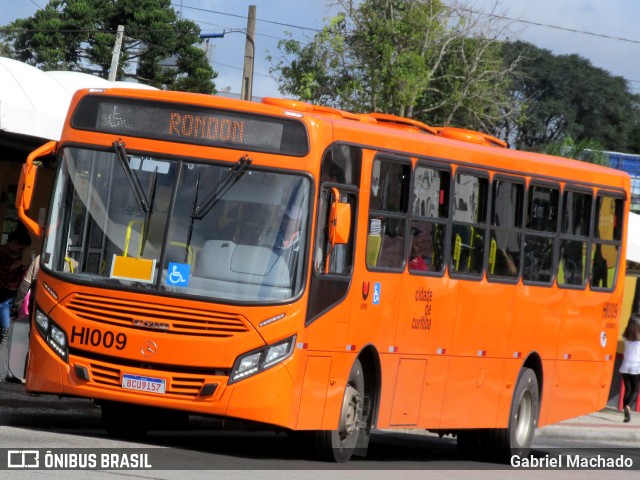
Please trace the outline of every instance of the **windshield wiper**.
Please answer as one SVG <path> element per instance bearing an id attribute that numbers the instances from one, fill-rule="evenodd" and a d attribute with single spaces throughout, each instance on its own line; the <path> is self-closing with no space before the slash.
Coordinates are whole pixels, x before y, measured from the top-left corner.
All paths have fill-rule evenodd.
<path id="1" fill-rule="evenodd" d="M 148 234 L 150 220 L 153 213 L 153 209 L 155 198 L 156 187 L 157 187 L 158 170 L 157 165 L 153 174 L 153 178 L 151 182 L 150 189 L 148 197 L 150 200 L 146 214 L 142 234 L 140 255 L 144 255 L 144 250 Z M 143 159 L 141 162 L 140 168 L 142 168 Z"/>
<path id="2" fill-rule="evenodd" d="M 223 180 L 219 182 L 214 190 L 205 200 L 202 205 L 198 206 L 198 197 L 200 178 L 200 173 L 197 177 L 192 204 L 192 209 L 187 237 L 187 241 L 185 247 L 185 263 L 187 260 L 192 237 L 194 220 L 201 220 L 230 188 L 237 182 L 252 162 L 250 157 L 244 155 L 236 162 Z"/>
<path id="3" fill-rule="evenodd" d="M 193 214 L 197 207 L 200 178 L 200 172 L 198 172 L 195 185 L 194 193 L 191 210 L 192 212 L 190 216 L 189 229 L 188 227 L 187 240 L 185 246 L 185 257 L 184 262 L 187 263 L 188 258 L 189 254 L 189 250 L 192 237 L 193 230 L 193 226 L 195 218 Z"/>
<path id="4" fill-rule="evenodd" d="M 201 205 L 196 206 L 196 201 L 190 217 L 201 220 L 232 186 L 239 180 L 248 167 L 252 162 L 251 158 L 245 155 L 244 154 L 233 166 L 224 179 L 220 182 L 218 184 L 214 190 L 204 201 Z M 195 194 L 197 199 L 197 187 Z"/>
<path id="5" fill-rule="evenodd" d="M 120 161 L 126 177 L 130 185 L 137 203 L 139 207 L 145 214 L 149 214 L 149 204 L 148 200 L 137 175 L 131 168 L 129 164 L 129 160 L 126 151 L 124 142 L 118 141 L 114 141 L 112 144 L 117 157 Z"/>

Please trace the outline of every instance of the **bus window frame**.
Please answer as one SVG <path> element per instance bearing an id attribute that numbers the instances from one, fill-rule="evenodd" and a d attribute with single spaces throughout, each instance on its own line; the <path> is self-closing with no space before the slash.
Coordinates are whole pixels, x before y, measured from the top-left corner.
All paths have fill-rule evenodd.
<path id="1" fill-rule="evenodd" d="M 564 240 L 586 240 L 586 252 L 590 252 L 593 236 L 595 209 L 595 201 L 596 197 L 594 189 L 586 186 L 569 183 L 567 182 L 561 192 L 560 206 L 561 210 L 560 214 L 559 223 L 557 249 L 557 254 L 555 264 L 555 272 L 556 284 L 559 289 L 576 290 L 586 290 L 589 283 L 590 273 L 590 262 L 585 260 L 585 267 L 584 279 L 581 285 L 562 283 L 557 282 L 561 259 L 561 245 Z M 590 224 L 587 235 L 583 237 L 569 234 L 563 232 L 563 224 L 565 209 L 565 193 L 571 193 L 586 194 L 590 196 L 591 200 L 589 219 Z"/>
<path id="2" fill-rule="evenodd" d="M 97 288 L 119 292 L 138 293 L 164 296 L 171 298 L 200 301 L 211 301 L 211 298 L 204 298 L 192 293 L 186 293 L 179 291 L 170 292 L 162 289 L 161 277 L 159 276 L 151 284 L 151 290 L 141 290 L 136 287 L 121 283 L 112 285 L 100 284 Z M 159 153 L 152 150 L 129 149 L 127 153 L 131 156 L 153 154 L 159 159 L 174 161 L 179 165 L 191 163 L 213 167 L 229 167 L 227 163 L 218 156 L 214 159 L 189 155 Z M 302 213 L 310 219 L 313 212 L 313 204 L 316 194 L 314 176 L 309 172 L 292 168 L 276 168 L 268 166 L 252 166 L 250 170 L 268 173 L 293 175 L 305 178 L 309 184 L 309 209 Z M 113 149 L 97 143 L 66 142 L 59 144 L 56 152 L 54 185 L 60 172 L 60 157 L 66 148 L 87 149 L 98 152 L 111 153 Z M 281 305 L 299 301 L 306 293 L 308 283 L 305 279 L 296 295 L 284 300 L 236 300 L 232 302 L 238 305 L 260 306 L 267 305 Z M 302 275 L 308 275 L 308 270 L 313 256 L 311 235 L 313 231 L 312 221 L 308 220 L 306 227 L 307 246 L 302 259 Z M 42 267 L 52 277 L 69 282 L 68 272 L 64 273 L 50 269 L 44 263 Z M 87 287 L 95 287 L 96 284 L 77 275 L 71 283 Z M 169 217 L 173 215 L 174 204 L 180 180 L 177 180 L 171 196 Z M 47 225 L 51 225 L 51 217 L 55 209 L 50 203 L 47 213 Z M 160 254 L 159 263 L 164 264 L 166 244 Z M 213 301 L 223 304 L 233 303 L 226 299 L 217 298 Z M 165 231 L 165 236 L 170 228 L 168 221 Z M 340 185 L 340 189 L 345 189 L 346 185 Z M 351 270 L 353 271 L 354 255 Z M 63 222 L 68 223 L 66 217 Z M 51 197 L 50 202 L 55 200 Z"/>
<path id="3" fill-rule="evenodd" d="M 343 184 L 332 182 L 323 182 L 318 188 L 318 200 L 316 208 L 316 217 L 315 236 L 313 239 L 313 250 L 309 256 L 312 257 L 312 276 L 324 279 L 336 279 L 343 280 L 351 277 L 354 271 L 356 259 L 356 255 L 355 251 L 357 244 L 357 220 L 359 213 L 359 188 L 350 184 Z M 330 191 L 336 188 L 341 195 L 352 196 L 354 200 L 351 204 L 351 217 L 350 238 L 346 243 L 351 244 L 352 250 L 349 272 L 339 273 L 330 270 L 325 273 L 324 269 L 317 269 L 317 243 L 320 227 L 319 223 L 323 213 L 319 210 L 322 206 L 319 196 L 325 191 Z"/>
<path id="4" fill-rule="evenodd" d="M 487 236 L 489 249 L 485 252 L 486 256 L 485 271 L 488 283 L 518 284 L 522 276 L 523 263 L 522 252 L 524 242 L 524 238 L 527 190 L 526 179 L 520 176 L 500 173 L 495 173 L 491 180 L 490 187 L 488 221 L 488 231 Z M 491 273 L 489 265 L 492 233 L 494 231 L 513 233 L 520 235 L 519 244 L 519 251 L 520 257 L 515 265 L 517 270 L 516 275 L 512 276 L 496 274 Z M 513 185 L 520 185 L 522 189 L 521 208 L 519 215 L 520 225 L 515 227 L 502 227 L 494 225 L 494 190 L 497 183 L 502 181 L 509 182 Z"/>
<path id="5" fill-rule="evenodd" d="M 628 223 L 624 217 L 626 196 L 618 192 L 607 189 L 599 189 L 593 196 L 592 214 L 593 216 L 592 220 L 589 250 L 589 260 L 588 264 L 589 268 L 587 272 L 587 283 L 591 291 L 598 292 L 614 292 L 619 279 L 620 266 L 622 263 L 621 255 L 623 239 L 625 233 L 628 227 Z M 623 222 L 623 228 L 621 228 L 621 238 L 618 240 L 604 240 L 597 238 L 597 234 L 596 230 L 597 224 L 597 211 L 598 199 L 601 197 L 607 197 L 622 201 L 622 213 L 620 221 Z M 596 244 L 607 245 L 613 245 L 617 247 L 617 257 L 615 265 L 616 270 L 610 287 L 597 287 L 592 284 L 592 267 L 591 250 Z"/>
<path id="6" fill-rule="evenodd" d="M 449 262 L 449 247 L 451 227 L 452 222 L 451 217 L 451 208 L 453 184 L 453 169 L 451 163 L 429 158 L 417 157 L 411 171 L 410 194 L 408 209 L 408 224 L 409 236 L 407 234 L 405 250 L 407 254 L 405 260 L 407 272 L 411 275 L 422 276 L 426 276 L 440 278 L 446 275 Z M 438 217 L 414 216 L 412 205 L 415 194 L 416 170 L 420 167 L 424 167 L 439 171 L 448 173 L 449 177 L 447 197 L 447 213 L 445 217 Z M 424 221 L 429 221 L 440 225 L 444 225 L 445 231 L 443 241 L 443 256 L 442 260 L 443 264 L 441 271 L 425 270 L 411 270 L 409 266 L 411 258 L 412 234 L 411 235 L 413 220 Z"/>
<path id="7" fill-rule="evenodd" d="M 524 271 L 524 263 L 522 265 L 521 277 L 524 285 L 534 286 L 553 287 L 557 274 L 557 266 L 559 247 L 559 237 L 561 226 L 563 200 L 562 189 L 560 183 L 536 179 L 531 179 L 528 184 L 525 194 L 525 205 L 524 234 L 521 254 L 522 262 L 524 261 L 527 236 L 530 235 L 552 239 L 553 245 L 552 260 L 552 274 L 550 280 L 546 282 L 536 281 L 525 278 Z M 531 189 L 536 187 L 556 189 L 558 193 L 557 211 L 555 228 L 553 232 L 541 231 L 527 228 L 526 216 L 529 214 L 529 201 Z"/>
<path id="8" fill-rule="evenodd" d="M 367 213 L 367 237 L 369 235 L 371 219 L 376 217 L 376 213 L 380 217 L 396 219 L 405 222 L 404 231 L 404 236 L 402 244 L 401 265 L 394 267 L 382 267 L 375 265 L 370 265 L 365 259 L 365 266 L 368 271 L 396 273 L 403 273 L 407 269 L 408 243 L 408 238 L 410 215 L 409 211 L 412 194 L 414 157 L 386 152 L 377 152 L 371 161 L 371 166 L 369 178 L 371 185 L 373 184 L 374 165 L 376 161 L 394 163 L 403 166 L 409 166 L 409 181 L 406 185 L 407 191 L 407 197 L 404 212 L 400 209 L 394 212 L 387 210 L 375 210 L 371 208 L 373 192 L 373 185 L 371 188 L 368 196 Z M 377 255 L 377 263 L 380 259 L 382 254 L 381 246 Z M 381 238 L 381 245 L 383 241 Z"/>
<path id="9" fill-rule="evenodd" d="M 310 271 L 308 283 L 308 298 L 305 321 L 305 327 L 319 319 L 327 312 L 339 305 L 349 298 L 349 292 L 358 255 L 357 249 L 358 243 L 358 220 L 362 210 L 359 205 L 362 201 L 360 189 L 362 180 L 364 149 L 358 145 L 336 142 L 327 146 L 323 153 L 319 172 L 322 172 L 326 162 L 332 163 L 335 146 L 345 145 L 360 149 L 359 157 L 352 160 L 359 176 L 353 177 L 354 182 L 344 183 L 337 182 L 331 179 L 327 180 L 318 177 L 318 183 L 317 190 L 314 182 L 312 197 L 316 204 L 314 208 L 315 217 L 313 222 L 308 222 L 311 229 L 309 236 L 310 251 L 309 255 Z M 353 196 L 353 202 L 351 210 L 351 229 L 349 242 L 351 250 L 350 268 L 348 272 L 340 273 L 330 271 L 325 273 L 323 268 L 319 268 L 318 260 L 325 261 L 323 248 L 319 259 L 318 244 L 320 235 L 325 235 L 324 231 L 327 225 L 319 225 L 324 215 L 321 209 L 329 206 L 322 203 L 322 197 L 323 191 L 329 191 L 335 188 L 342 195 Z M 326 222 L 329 218 L 327 212 Z"/>
<path id="10" fill-rule="evenodd" d="M 486 269 L 488 258 L 487 240 L 489 231 L 489 217 L 491 206 L 491 177 L 490 170 L 468 167 L 465 165 L 457 165 L 452 173 L 451 180 L 449 211 L 449 223 L 450 227 L 447 240 L 446 252 L 447 264 L 446 270 L 447 274 L 450 278 L 481 282 L 485 277 Z M 457 272 L 451 269 L 451 259 L 454 257 L 451 251 L 452 247 L 453 230 L 455 224 L 466 226 L 476 226 L 484 228 L 484 234 L 482 238 L 484 245 L 484 249 L 482 263 L 482 271 L 478 273 Z M 486 192 L 484 217 L 481 222 L 469 223 L 454 220 L 454 213 L 456 176 L 460 174 L 472 176 L 486 181 Z"/>

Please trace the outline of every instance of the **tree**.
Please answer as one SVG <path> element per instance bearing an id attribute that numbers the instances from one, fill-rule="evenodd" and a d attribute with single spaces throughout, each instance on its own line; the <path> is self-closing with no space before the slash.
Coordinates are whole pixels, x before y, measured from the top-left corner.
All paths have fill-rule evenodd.
<path id="1" fill-rule="evenodd" d="M 609 72 L 594 66 L 586 59 L 577 55 L 554 55 L 549 51 L 525 42 L 506 43 L 504 51 L 507 59 L 519 58 L 521 74 L 512 84 L 512 102 L 519 105 L 526 114 L 514 123 L 503 122 L 503 129 L 518 149 L 543 150 L 548 143 L 561 142 L 566 137 L 574 138 L 576 143 L 593 142 L 605 150 L 627 151 L 634 146 L 633 136 L 640 122 L 639 97 L 631 93 L 627 82 L 621 77 L 612 76 Z"/>
<path id="2" fill-rule="evenodd" d="M 280 93 L 315 103 L 356 111 L 379 111 L 422 120 L 428 123 L 452 124 L 491 132 L 501 117 L 515 114 L 508 104 L 507 87 L 517 61 L 504 65 L 498 38 L 505 27 L 498 27 L 494 17 L 478 15 L 460 3 L 446 5 L 440 0 L 336 0 L 341 9 L 340 13 L 306 44 L 290 39 L 280 42 L 281 57 L 270 69 L 280 75 Z"/>
<path id="3" fill-rule="evenodd" d="M 9 57 L 11 50 L 8 44 L 4 43 L 5 42 L 0 41 L 0 56 L 5 57 Z"/>
<path id="4" fill-rule="evenodd" d="M 575 141 L 569 134 L 561 139 L 547 144 L 542 152 L 552 155 L 580 160 L 600 165 L 606 166 L 610 165 L 609 157 L 597 142 L 593 140 L 585 140 Z"/>
<path id="5" fill-rule="evenodd" d="M 1 36 L 11 45 L 11 57 L 46 70 L 70 70 L 88 73 L 107 78 L 111 64 L 111 59 L 118 25 L 123 25 L 125 33 L 116 79 L 133 78 L 143 83 L 170 90 L 183 90 L 206 93 L 216 93 L 212 81 L 217 75 L 208 63 L 205 53 L 197 46 L 200 42 L 198 25 L 191 21 L 179 19 L 171 6 L 171 0 L 50 0 L 47 5 L 28 18 L 16 20 L 0 31 Z"/>

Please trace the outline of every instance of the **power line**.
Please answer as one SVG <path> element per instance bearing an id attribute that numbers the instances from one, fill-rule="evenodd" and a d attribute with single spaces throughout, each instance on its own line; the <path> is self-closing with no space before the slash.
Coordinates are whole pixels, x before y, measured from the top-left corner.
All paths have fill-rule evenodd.
<path id="1" fill-rule="evenodd" d="M 242 68 L 226 64 L 221 62 L 214 61 L 212 62 L 214 65 L 218 65 L 222 66 L 236 70 L 242 70 Z M 256 75 L 275 80 L 276 79 L 272 76 L 267 74 L 256 72 L 254 70 L 254 74 Z"/>
<path id="2" fill-rule="evenodd" d="M 514 18 L 503 15 L 494 14 L 483 12 L 469 8 L 463 7 L 453 7 L 442 5 L 451 11 L 456 9 L 479 15 L 486 16 L 509 21 L 547 28 L 555 29 L 572 33 L 582 34 L 602 38 L 626 42 L 636 44 L 640 44 L 640 40 L 636 40 L 624 37 L 597 33 L 584 30 L 577 29 L 528 20 Z M 304 30 L 312 31 L 317 33 L 323 31 L 320 29 L 299 25 L 256 18 L 256 21 L 266 23 Z M 180 6 L 183 8 L 238 18 L 246 19 L 246 15 L 242 15 L 189 6 Z"/>
<path id="3" fill-rule="evenodd" d="M 636 40 L 619 36 L 603 34 L 577 29 L 544 23 L 510 17 L 505 15 L 492 14 L 464 7 L 458 7 L 456 9 L 480 15 L 518 23 L 559 30 L 574 33 L 635 44 L 640 44 L 640 40 Z M 0 31 L 7 32 L 23 31 L 26 32 L 39 32 L 48 33 L 53 32 L 70 33 L 74 32 L 83 33 L 101 32 L 102 33 L 115 33 L 115 30 L 100 30 L 96 29 L 70 30 L 7 29 L 3 28 Z M 317 33 L 323 31 L 320 29 L 299 25 L 257 18 L 256 21 L 271 24 L 292 28 L 311 31 Z M 180 8 L 193 10 L 238 18 L 242 19 L 246 19 L 246 15 L 235 14 L 196 7 L 180 5 Z M 142 33 L 159 32 L 169 32 L 173 30 L 152 30 L 139 29 L 136 31 Z M 217 24 L 213 24 L 199 20 L 190 20 L 196 23 L 222 27 L 227 28 Z M 258 34 L 268 38 L 283 39 L 282 37 L 277 37 L 264 34 Z M 42 10 L 42 8 L 32 0 L 29 1 Z M 454 11 L 455 8 L 444 5 L 444 7 Z"/>
<path id="4" fill-rule="evenodd" d="M 188 19 L 189 20 L 199 25 L 199 26 L 204 25 L 210 26 L 218 28 L 222 28 L 224 30 L 236 29 L 237 27 L 230 26 L 207 22 L 197 19 L 192 19 Z M 279 37 L 262 33 L 256 32 L 254 35 L 277 40 L 287 40 L 283 37 Z M 246 30 L 246 28 L 239 28 L 242 30 Z M 257 18 L 256 21 L 260 21 Z"/>
<path id="5" fill-rule="evenodd" d="M 640 40 L 635 40 L 624 37 L 603 34 L 577 29 L 576 29 L 527 20 L 513 18 L 507 16 L 482 12 L 468 8 L 458 7 L 459 10 L 467 11 L 467 12 L 513 22 L 553 29 L 575 33 L 602 38 L 626 42 L 636 44 L 640 44 Z M 454 7 L 446 7 L 451 9 Z"/>
<path id="6" fill-rule="evenodd" d="M 451 10 L 457 9 L 484 16 L 546 28 L 554 29 L 569 32 L 635 44 L 640 44 L 640 40 L 636 40 L 628 38 L 613 35 L 603 34 L 577 29 L 528 20 L 520 19 L 502 15 L 488 13 L 464 7 L 451 7 L 444 5 L 443 6 Z M 323 31 L 320 29 L 299 25 L 257 18 L 256 21 L 271 24 L 292 28 L 311 31 L 317 33 Z M 187 9 L 227 16 L 242 19 L 246 19 L 246 15 L 235 14 L 196 7 L 180 5 L 180 9 Z M 65 32 L 65 30 L 27 30 L 17 29 L 13 30 L 5 29 L 0 29 L 0 31 L 27 31 L 50 32 L 52 31 Z M 99 30 L 75 30 L 79 32 L 110 32 L 112 31 Z M 163 32 L 166 30 L 137 30 L 141 32 Z M 34 0 L 30 0 L 37 8 L 42 9 Z M 191 20 L 197 23 L 207 24 L 208 23 L 198 20 Z M 172 6 L 179 6 L 172 2 Z M 214 26 L 217 24 L 209 24 Z"/>
<path id="7" fill-rule="evenodd" d="M 281 22 L 275 21 L 256 18 L 256 21 L 275 25 L 304 30 L 306 30 L 318 33 L 322 31 L 321 29 L 292 24 Z M 246 20 L 246 15 L 232 14 L 230 13 L 201 8 L 181 5 L 181 8 L 184 8 L 204 12 L 227 16 L 244 19 Z"/>
<path id="8" fill-rule="evenodd" d="M 640 40 L 636 40 L 625 37 L 598 33 L 535 21 L 510 17 L 506 15 L 501 15 L 493 13 L 488 13 L 465 7 L 457 7 L 458 10 L 464 11 L 478 15 L 489 17 L 512 22 L 569 32 L 570 33 L 584 35 L 634 44 L 640 44 Z M 113 30 L 84 29 L 74 30 L 44 30 L 12 29 L 0 28 L 0 32 L 6 33 L 20 31 L 26 32 L 61 33 L 117 33 Z M 172 6 L 178 7 L 182 15 L 182 9 L 187 9 L 196 11 L 209 13 L 246 20 L 246 15 L 235 14 L 197 7 L 187 6 L 180 4 L 172 3 Z M 321 29 L 288 23 L 257 18 L 255 21 L 285 27 L 309 31 L 317 33 L 322 31 Z M 171 30 L 148 30 L 140 29 L 133 33 L 171 32 Z M 255 34 L 257 35 L 278 40 L 284 40 L 284 38 L 258 33 Z M 193 20 L 196 23 L 217 26 L 221 25 L 212 24 L 198 20 Z M 29 1 L 39 9 L 43 9 L 34 0 Z M 624 79 L 629 82 L 640 83 L 640 80 Z M 442 5 L 450 10 L 454 10 L 457 8 L 444 5 Z M 263 76 L 273 78 L 268 75 L 260 74 Z M 228 66 L 223 64 L 219 65 Z"/>

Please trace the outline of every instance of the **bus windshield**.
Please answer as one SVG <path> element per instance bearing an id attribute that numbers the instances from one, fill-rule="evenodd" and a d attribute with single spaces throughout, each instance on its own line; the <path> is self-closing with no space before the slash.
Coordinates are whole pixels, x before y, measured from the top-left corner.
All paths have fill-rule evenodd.
<path id="1" fill-rule="evenodd" d="M 287 173 L 275 173 L 250 167 L 251 159 L 240 155 L 236 164 L 200 163 L 185 159 L 169 159 L 128 153 L 121 143 L 115 142 L 111 151 L 71 148 L 63 149 L 52 198 L 52 213 L 44 244 L 44 265 L 59 274 L 97 285 L 214 298 L 221 301 L 262 302 L 289 300 L 297 295 L 304 284 L 302 276 L 305 260 L 310 183 L 306 177 Z"/>

